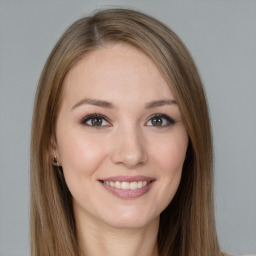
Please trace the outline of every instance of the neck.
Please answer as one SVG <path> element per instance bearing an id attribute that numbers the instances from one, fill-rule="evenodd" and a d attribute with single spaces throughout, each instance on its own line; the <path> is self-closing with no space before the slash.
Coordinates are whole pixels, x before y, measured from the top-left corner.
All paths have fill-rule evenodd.
<path id="1" fill-rule="evenodd" d="M 134 228 L 130 229 L 124 228 L 118 228 L 112 227 L 104 223 L 99 224 L 99 221 L 88 221 L 88 218 L 85 224 L 82 220 L 77 220 L 78 234 L 78 241 L 81 253 L 80 256 L 99 256 L 103 255 L 120 256 L 138 256 L 136 255 L 145 256 L 158 256 L 157 242 L 157 238 L 159 223 L 159 219 L 156 219 L 146 226 L 141 228 Z"/>

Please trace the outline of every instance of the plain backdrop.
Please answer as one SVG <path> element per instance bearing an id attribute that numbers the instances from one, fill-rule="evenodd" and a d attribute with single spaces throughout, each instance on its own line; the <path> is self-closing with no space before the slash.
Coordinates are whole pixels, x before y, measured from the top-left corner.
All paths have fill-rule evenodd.
<path id="1" fill-rule="evenodd" d="M 29 255 L 29 151 L 31 118 L 35 91 L 40 74 L 47 57 L 59 37 L 69 25 L 79 18 L 89 14 L 96 9 L 119 6 L 134 8 L 152 15 L 164 22 L 180 36 L 190 50 L 198 66 L 208 96 L 213 128 L 215 156 L 215 192 L 217 228 L 221 247 L 224 251 L 234 254 L 247 254 L 256 252 L 256 167 L 255 163 L 256 153 L 256 0 L 186 0 L 173 1 L 133 0 L 128 1 L 50 0 L 35 1 L 15 0 L 0 0 L 0 256 L 22 256 Z"/>

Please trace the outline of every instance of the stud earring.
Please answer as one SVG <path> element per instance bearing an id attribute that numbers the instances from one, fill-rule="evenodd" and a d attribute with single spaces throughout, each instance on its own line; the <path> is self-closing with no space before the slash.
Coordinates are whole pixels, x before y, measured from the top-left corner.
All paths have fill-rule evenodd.
<path id="1" fill-rule="evenodd" d="M 53 163 L 51 163 L 55 166 L 59 166 L 59 162 L 56 155 L 54 155 L 53 159 Z"/>

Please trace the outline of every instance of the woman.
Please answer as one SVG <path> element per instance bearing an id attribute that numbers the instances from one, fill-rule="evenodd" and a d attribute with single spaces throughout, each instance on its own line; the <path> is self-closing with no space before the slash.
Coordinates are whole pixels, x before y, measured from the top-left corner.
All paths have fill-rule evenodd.
<path id="1" fill-rule="evenodd" d="M 59 40 L 49 57 L 40 78 L 34 109 L 31 145 L 31 255 L 145 255 L 149 256 L 190 255 L 221 255 L 216 235 L 213 200 L 212 151 L 211 133 L 206 100 L 201 82 L 195 65 L 188 51 L 180 39 L 168 28 L 156 19 L 136 11 L 123 9 L 102 10 L 90 17 L 83 18 L 74 23 Z"/>

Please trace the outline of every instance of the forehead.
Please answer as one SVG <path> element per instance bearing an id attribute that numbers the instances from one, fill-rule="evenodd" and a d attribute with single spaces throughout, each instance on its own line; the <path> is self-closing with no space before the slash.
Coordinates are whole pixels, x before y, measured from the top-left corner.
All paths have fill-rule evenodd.
<path id="1" fill-rule="evenodd" d="M 144 97 L 148 97 L 149 99 L 155 96 L 165 98 L 173 97 L 173 95 L 170 88 L 154 63 L 149 57 L 134 47 L 124 43 L 117 43 L 115 44 L 108 44 L 91 52 L 87 55 L 74 67 L 70 70 L 65 79 L 64 82 L 63 94 L 64 98 L 73 96 L 80 97 L 84 96 L 91 97 L 103 97 L 107 100 L 112 100 L 115 96 L 120 97 L 120 94 L 130 97 L 135 98 L 143 93 Z"/>

